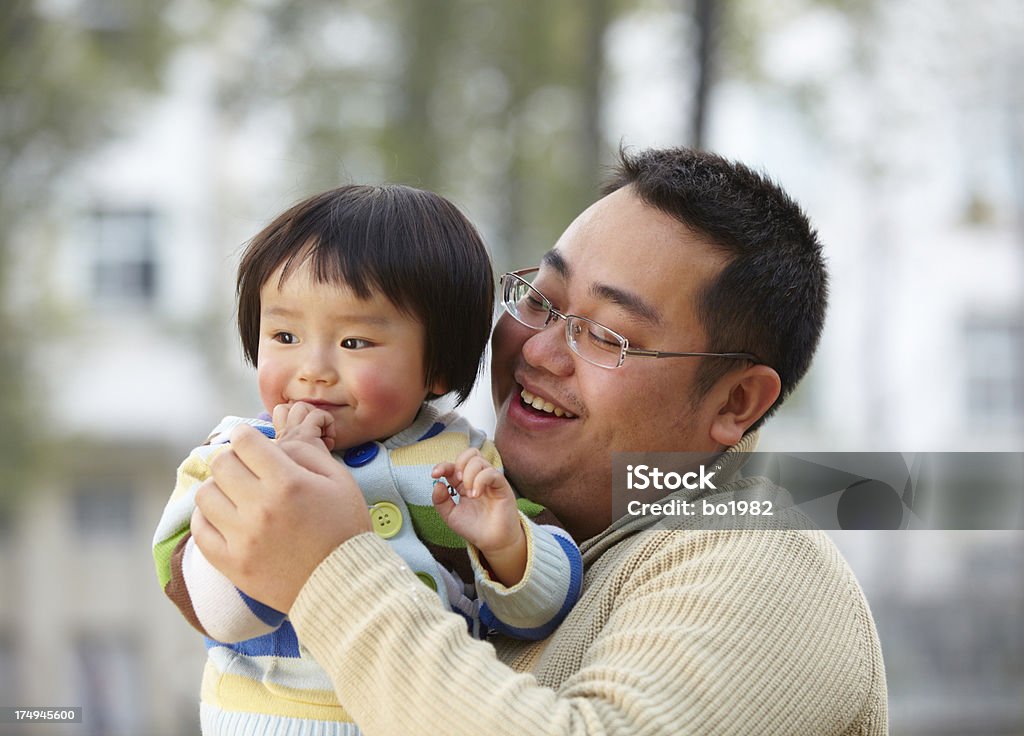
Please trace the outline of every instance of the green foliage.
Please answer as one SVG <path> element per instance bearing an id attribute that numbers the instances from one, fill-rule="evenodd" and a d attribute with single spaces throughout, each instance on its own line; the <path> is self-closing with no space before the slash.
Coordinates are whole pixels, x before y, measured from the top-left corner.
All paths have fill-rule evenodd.
<path id="1" fill-rule="evenodd" d="M 452 0 L 333 3 L 326 0 L 264 2 L 240 2 L 222 32 L 237 40 L 245 28 L 245 42 L 234 43 L 222 69 L 224 110 L 231 116 L 278 114 L 291 128 L 289 152 L 304 193 L 350 181 L 400 181 L 436 190 L 487 211 L 491 240 L 500 266 L 529 262 L 549 247 L 568 222 L 595 197 L 602 151 L 598 126 L 603 35 L 612 14 L 608 0 L 567 3 L 524 0 L 508 3 Z"/>
<path id="2" fill-rule="evenodd" d="M 0 465 L 4 475 L 0 490 L 0 505 L 18 489 L 44 429 L 35 417 L 27 361 L 33 336 L 31 319 L 12 315 L 4 292 L 9 283 L 11 258 L 9 238 L 17 223 L 44 219 L 52 182 L 75 162 L 77 157 L 117 130 L 125 104 L 142 91 L 158 87 L 164 62 L 179 39 L 163 16 L 171 4 L 170 0 L 87 2 L 46 5 L 28 0 L 7 0 L 0 9 L 0 172 L 0 329 L 0 425 L 7 429 L 5 442 L 0 447 Z"/>
<path id="3" fill-rule="evenodd" d="M 5 172 L 0 187 L 0 203 L 7 212 L 36 200 L 49 178 L 72 162 L 73 157 L 116 128 L 118 121 L 114 101 L 138 89 L 156 87 L 163 62 L 176 40 L 162 16 L 170 0 L 94 4 L 107 10 L 104 14 L 88 12 L 93 3 L 82 3 L 65 15 L 44 15 L 31 0 L 15 0 L 5 3 L 0 13 L 0 170 Z"/>

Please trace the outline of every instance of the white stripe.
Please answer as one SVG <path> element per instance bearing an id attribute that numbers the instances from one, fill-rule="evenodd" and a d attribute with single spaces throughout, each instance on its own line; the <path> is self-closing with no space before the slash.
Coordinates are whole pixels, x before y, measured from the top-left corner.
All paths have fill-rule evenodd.
<path id="1" fill-rule="evenodd" d="M 186 544 L 182 564 L 183 575 L 196 615 L 207 634 L 216 641 L 227 642 L 239 642 L 269 633 L 274 629 L 260 620 L 248 607 L 233 584 L 209 562 L 191 537 Z"/>

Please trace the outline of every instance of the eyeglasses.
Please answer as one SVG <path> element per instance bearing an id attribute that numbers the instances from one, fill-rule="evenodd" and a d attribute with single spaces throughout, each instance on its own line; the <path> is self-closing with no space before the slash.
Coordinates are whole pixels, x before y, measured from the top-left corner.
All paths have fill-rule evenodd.
<path id="1" fill-rule="evenodd" d="M 503 308 L 521 324 L 535 330 L 543 330 L 556 318 L 565 321 L 565 338 L 571 350 L 588 362 L 600 367 L 614 369 L 622 366 L 627 356 L 654 358 L 679 357 L 709 357 L 739 359 L 761 363 L 757 356 L 743 352 L 714 353 L 702 352 L 670 352 L 631 348 L 627 338 L 591 319 L 576 315 L 562 313 L 555 309 L 547 298 L 526 279 L 532 279 L 539 270 L 539 266 L 502 274 L 500 282 Z"/>

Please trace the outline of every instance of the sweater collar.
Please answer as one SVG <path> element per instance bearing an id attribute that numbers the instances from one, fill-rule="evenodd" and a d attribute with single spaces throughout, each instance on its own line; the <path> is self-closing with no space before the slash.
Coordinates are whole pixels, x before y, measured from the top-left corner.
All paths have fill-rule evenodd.
<path id="1" fill-rule="evenodd" d="M 412 444 L 430 435 L 433 428 L 440 418 L 439 410 L 429 403 L 423 403 L 413 422 L 407 427 L 394 435 L 381 442 L 387 450 L 391 450 Z"/>
<path id="2" fill-rule="evenodd" d="M 626 537 L 653 525 L 657 519 L 649 516 L 631 516 L 627 515 L 615 520 L 606 530 L 579 544 L 585 562 L 589 562 Z M 736 479 L 751 453 L 756 449 L 759 439 L 759 429 L 744 436 L 739 442 L 723 451 L 715 460 L 714 467 L 717 477 L 727 483 Z M 678 492 L 670 495 L 674 498 Z"/>

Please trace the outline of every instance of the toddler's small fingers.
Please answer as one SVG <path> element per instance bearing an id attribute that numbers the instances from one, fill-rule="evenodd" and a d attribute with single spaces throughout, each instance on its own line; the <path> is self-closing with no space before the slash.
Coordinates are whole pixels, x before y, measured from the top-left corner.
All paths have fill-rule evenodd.
<path id="1" fill-rule="evenodd" d="M 435 478 L 440 478 L 443 476 L 447 476 L 454 475 L 455 467 L 453 463 L 445 461 L 436 464 L 431 472 L 431 477 Z"/>
<path id="2" fill-rule="evenodd" d="M 274 426 L 276 434 L 281 434 L 287 425 L 287 420 L 289 409 L 289 404 L 279 404 L 274 407 L 272 415 L 272 422 Z"/>
<path id="3" fill-rule="evenodd" d="M 459 470 L 463 470 L 473 459 L 473 458 L 481 456 L 478 449 L 470 447 L 463 451 L 455 460 L 455 464 Z"/>
<path id="4" fill-rule="evenodd" d="M 433 504 L 438 505 L 443 503 L 448 500 L 449 497 L 447 484 L 440 480 L 435 480 L 432 486 L 432 492 L 431 499 Z"/>

